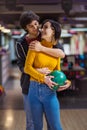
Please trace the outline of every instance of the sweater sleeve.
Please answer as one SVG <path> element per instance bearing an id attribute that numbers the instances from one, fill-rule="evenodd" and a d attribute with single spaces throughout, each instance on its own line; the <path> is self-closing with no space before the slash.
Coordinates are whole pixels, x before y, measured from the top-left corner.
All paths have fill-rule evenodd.
<path id="1" fill-rule="evenodd" d="M 28 51 L 25 63 L 24 71 L 27 75 L 28 74 L 39 82 L 44 82 L 44 74 L 42 74 L 36 70 L 33 66 L 34 61 L 36 53 L 35 51 L 29 50 Z"/>

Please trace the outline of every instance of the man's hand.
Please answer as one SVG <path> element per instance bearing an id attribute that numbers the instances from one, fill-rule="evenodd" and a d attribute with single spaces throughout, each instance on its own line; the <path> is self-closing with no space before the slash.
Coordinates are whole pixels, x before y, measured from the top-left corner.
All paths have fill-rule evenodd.
<path id="1" fill-rule="evenodd" d="M 42 47 L 43 47 L 39 41 L 35 40 L 36 41 L 32 41 L 29 45 L 29 49 L 31 50 L 34 50 L 38 52 L 42 51 Z"/>
<path id="2" fill-rule="evenodd" d="M 71 86 L 71 81 L 69 80 L 67 80 L 65 85 L 64 86 L 60 86 L 57 91 L 59 92 L 65 90 Z"/>
<path id="3" fill-rule="evenodd" d="M 37 68 L 36 70 L 41 73 L 47 75 L 52 71 L 50 70 L 46 67 L 44 68 Z"/>

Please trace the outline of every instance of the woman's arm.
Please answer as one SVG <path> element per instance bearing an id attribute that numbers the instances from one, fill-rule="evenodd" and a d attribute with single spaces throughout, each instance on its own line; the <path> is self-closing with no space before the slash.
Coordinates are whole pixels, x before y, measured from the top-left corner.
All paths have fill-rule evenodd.
<path id="1" fill-rule="evenodd" d="M 42 46 L 41 48 L 41 52 L 45 53 L 51 56 L 58 58 L 58 57 L 62 58 L 66 57 L 65 56 L 64 52 L 60 49 L 56 48 L 50 48 Z"/>
<path id="2" fill-rule="evenodd" d="M 60 86 L 57 91 L 59 92 L 67 89 L 71 86 L 71 81 L 70 80 L 66 80 L 66 84 L 64 86 Z"/>

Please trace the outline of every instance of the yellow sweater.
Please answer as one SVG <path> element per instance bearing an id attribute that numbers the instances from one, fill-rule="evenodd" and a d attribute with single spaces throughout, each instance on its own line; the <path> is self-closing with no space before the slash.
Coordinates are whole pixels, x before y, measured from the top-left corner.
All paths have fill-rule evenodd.
<path id="1" fill-rule="evenodd" d="M 42 74 L 36 70 L 36 68 L 40 68 L 47 67 L 51 70 L 53 71 L 54 70 L 60 70 L 60 58 L 56 58 L 41 52 L 31 51 L 33 50 L 28 50 L 28 51 L 25 63 L 24 72 L 30 75 L 31 79 L 30 77 L 30 80 L 35 80 L 42 83 L 44 82 L 44 76 L 46 75 Z M 51 47 L 53 47 L 52 43 L 50 43 L 44 40 L 42 40 L 41 44 L 47 47 L 53 48 Z"/>

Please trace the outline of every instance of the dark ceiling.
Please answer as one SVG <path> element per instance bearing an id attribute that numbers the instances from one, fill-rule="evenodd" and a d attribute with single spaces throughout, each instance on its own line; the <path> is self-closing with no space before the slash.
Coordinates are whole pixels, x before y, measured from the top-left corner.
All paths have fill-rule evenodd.
<path id="1" fill-rule="evenodd" d="M 30 6 L 39 16 L 40 14 L 41 20 L 42 20 L 46 18 L 53 18 L 57 20 L 61 19 L 60 22 L 69 23 L 69 22 L 72 23 L 82 23 L 87 25 L 87 21 L 86 20 L 82 20 L 78 21 L 80 20 L 75 21 L 75 20 L 71 18 L 80 17 L 87 17 L 87 0 L 43 0 L 44 1 L 40 0 L 0 0 L 0 23 L 11 24 L 18 24 L 19 19 L 20 15 L 23 11 L 29 10 Z M 71 6 L 72 6 L 70 10 L 69 11 L 68 15 L 67 15 L 65 10 L 64 10 L 62 6 L 62 2 L 65 2 L 65 6 L 66 10 Z M 71 1 L 71 3 L 69 6 L 67 2 L 70 2 Z M 48 9 L 45 10 L 45 7 L 48 6 Z M 40 9 L 36 9 L 36 7 L 40 7 Z M 44 9 L 43 11 L 41 7 L 44 7 Z M 56 6 L 58 6 L 57 10 L 56 7 Z M 52 5 L 54 7 L 52 8 Z M 77 10 L 76 8 L 77 6 Z M 85 9 L 82 9 L 83 8 Z"/>

